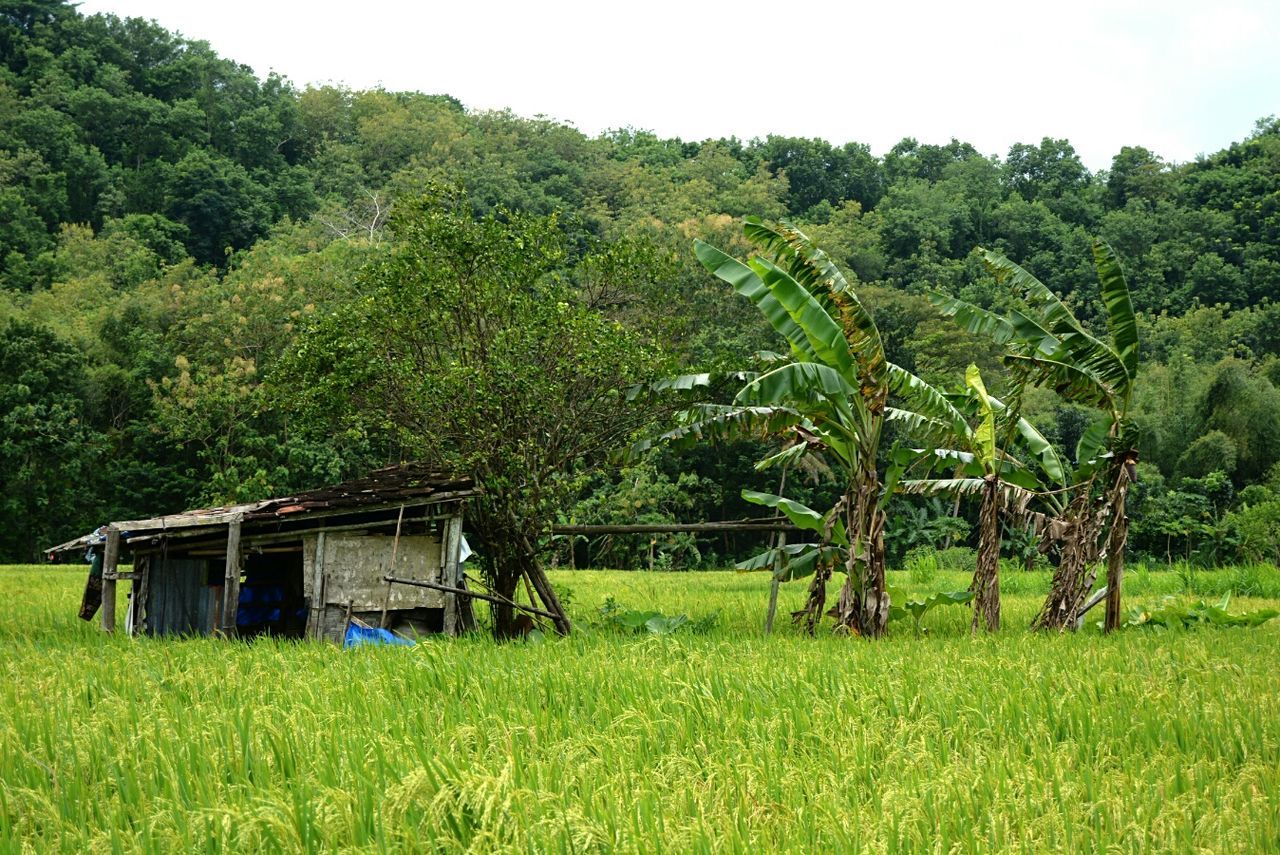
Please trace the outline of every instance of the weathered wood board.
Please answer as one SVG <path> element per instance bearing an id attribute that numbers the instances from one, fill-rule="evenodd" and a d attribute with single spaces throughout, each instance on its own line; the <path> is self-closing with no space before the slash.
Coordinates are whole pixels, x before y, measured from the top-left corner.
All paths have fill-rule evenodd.
<path id="1" fill-rule="evenodd" d="M 444 607 L 444 593 L 436 591 L 392 584 L 388 601 L 388 585 L 382 580 L 385 575 L 439 582 L 441 569 L 441 544 L 437 537 L 424 535 L 400 536 L 398 548 L 392 535 L 348 535 L 332 533 L 325 536 L 321 570 L 324 578 L 323 597 L 325 604 L 346 606 L 350 603 L 355 612 L 381 611 L 385 601 L 390 611 L 417 607 L 440 608 Z M 310 536 L 303 539 L 303 569 L 304 594 L 310 601 L 315 598 L 317 536 Z M 393 549 L 395 553 L 395 568 L 391 567 Z"/>

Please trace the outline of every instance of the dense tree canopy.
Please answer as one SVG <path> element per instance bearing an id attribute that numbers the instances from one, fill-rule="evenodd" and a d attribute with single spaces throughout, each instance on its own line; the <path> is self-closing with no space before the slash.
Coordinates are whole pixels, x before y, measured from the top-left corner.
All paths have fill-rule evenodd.
<path id="1" fill-rule="evenodd" d="M 386 264 L 392 213 L 438 182 L 462 188 L 472 215 L 482 220 L 500 209 L 553 220 L 565 261 L 552 272 L 594 316 L 621 324 L 691 369 L 738 367 L 773 344 L 767 324 L 697 266 L 687 248 L 698 237 L 735 255 L 744 252 L 739 217 L 792 218 L 852 274 L 882 333 L 887 357 L 933 383 L 954 383 L 974 361 L 997 396 L 1006 380 L 991 346 L 954 328 L 925 299 L 935 288 L 997 310 L 1008 300 L 973 252 L 980 245 L 1015 260 L 1059 294 L 1085 325 L 1102 323 L 1097 281 L 1088 262 L 1091 235 L 1115 248 L 1132 290 L 1147 367 L 1131 409 L 1147 478 L 1133 502 L 1165 527 L 1135 522 L 1132 545 L 1140 551 L 1213 555 L 1230 546 L 1246 514 L 1275 498 L 1280 324 L 1280 120 L 1264 118 L 1244 140 L 1190 163 L 1171 163 L 1136 140 L 1118 151 L 1109 169 L 1091 173 L 1066 139 L 1028 140 L 997 156 L 955 139 L 940 145 L 907 138 L 880 157 L 859 143 L 789 137 L 687 141 L 624 128 L 592 137 L 552 120 L 470 110 L 449 96 L 295 85 L 250 69 L 147 21 L 81 13 L 62 0 L 0 2 L 0 324 L 4 332 L 3 484 L 8 518 L 44 509 L 48 527 L 0 541 L 0 558 L 31 557 L 44 540 L 73 534 L 93 522 L 313 485 L 408 453 L 394 432 L 318 430 L 282 393 L 283 364 L 318 320 L 346 310 L 368 264 Z M 739 443 L 655 456 L 626 479 L 608 466 L 592 470 L 557 511 L 567 516 L 616 514 L 616 500 L 696 520 L 746 516 L 740 488 L 770 489 L 771 476 L 751 469 L 759 450 Z M 1072 446 L 1089 422 L 1078 408 L 1033 393 L 1024 410 L 1049 438 Z M 726 538 L 682 543 L 676 561 L 714 563 L 752 544 Z M 701 485 L 678 508 L 662 499 L 681 481 Z M 820 479 L 795 488 L 818 493 L 832 489 Z"/>

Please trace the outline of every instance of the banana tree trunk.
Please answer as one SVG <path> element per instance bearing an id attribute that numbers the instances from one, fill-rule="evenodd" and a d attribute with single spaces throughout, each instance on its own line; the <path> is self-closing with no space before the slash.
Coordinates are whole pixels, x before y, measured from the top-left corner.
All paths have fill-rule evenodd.
<path id="1" fill-rule="evenodd" d="M 826 586 L 831 574 L 831 569 L 820 562 L 811 580 L 808 591 L 808 597 L 804 608 L 792 614 L 793 621 L 798 623 L 803 621 L 807 634 L 815 636 L 817 626 L 821 619 L 826 601 Z"/>
<path id="2" fill-rule="evenodd" d="M 1127 491 L 1136 471 L 1137 452 L 1129 452 L 1118 465 L 1111 492 L 1111 512 L 1112 526 L 1108 539 L 1107 554 L 1108 562 L 1106 611 L 1103 630 L 1108 633 L 1119 628 L 1121 620 L 1121 600 L 1125 553 L 1129 524 L 1126 509 Z"/>
<path id="3" fill-rule="evenodd" d="M 988 632 L 998 631 L 1000 624 L 999 557 L 1001 544 L 1000 529 L 1001 492 L 999 479 L 993 475 L 988 475 L 983 488 L 982 502 L 979 514 L 979 539 L 976 568 L 970 590 L 975 594 L 971 630 L 975 635 L 978 631 L 980 619 Z"/>
<path id="4" fill-rule="evenodd" d="M 1041 610 L 1033 622 L 1032 628 L 1063 631 L 1075 627 L 1076 619 L 1095 582 L 1100 554 L 1099 536 L 1105 521 L 1104 509 L 1098 506 L 1086 484 L 1066 510 L 1063 520 L 1066 526 L 1059 564 L 1055 570 L 1050 591 Z"/>
<path id="5" fill-rule="evenodd" d="M 851 544 L 846 566 L 847 574 L 836 608 L 837 625 L 865 637 L 875 638 L 883 634 L 888 621 L 890 602 L 886 587 L 883 533 L 886 517 L 879 507 L 880 480 L 873 468 L 864 472 L 846 512 L 846 526 Z"/>

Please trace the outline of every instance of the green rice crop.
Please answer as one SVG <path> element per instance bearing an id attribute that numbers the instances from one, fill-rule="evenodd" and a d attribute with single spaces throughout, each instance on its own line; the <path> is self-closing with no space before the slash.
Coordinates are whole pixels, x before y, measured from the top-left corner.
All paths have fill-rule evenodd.
<path id="1" fill-rule="evenodd" d="M 329 851 L 698 852 L 792 851 L 891 852 L 1259 852 L 1280 850 L 1280 682 L 1277 673 L 1280 620 L 1256 629 L 1037 635 L 1025 631 L 1048 579 L 1043 573 L 1014 579 L 1000 635 L 970 638 L 967 608 L 931 611 L 922 637 L 901 626 L 883 641 L 801 636 L 784 617 L 804 599 L 804 582 L 784 586 L 777 633 L 760 634 L 768 582 L 762 575 L 592 572 L 554 573 L 579 629 L 570 639 L 497 645 L 484 638 L 430 640 L 416 647 L 343 649 L 314 643 L 141 639 L 104 635 L 76 618 L 82 568 L 0 568 L 0 851 L 59 852 Z M 618 633 L 592 622 L 607 595 L 626 606 L 700 617 L 719 611 L 714 628 L 660 637 Z M 1134 603 L 1180 591 L 1174 573 L 1135 574 Z M 966 575 L 940 571 L 930 590 L 963 589 Z M 1276 606 L 1276 600 L 1241 597 L 1233 610 Z M 902 572 L 890 584 L 918 592 Z"/>

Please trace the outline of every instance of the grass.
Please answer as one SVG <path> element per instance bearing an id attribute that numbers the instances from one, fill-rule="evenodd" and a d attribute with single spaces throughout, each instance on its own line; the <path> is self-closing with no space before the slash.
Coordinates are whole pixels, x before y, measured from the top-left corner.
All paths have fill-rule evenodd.
<path id="1" fill-rule="evenodd" d="M 801 637 L 787 623 L 768 640 L 759 633 L 768 582 L 762 576 L 593 572 L 555 574 L 582 632 L 567 640 L 495 645 L 483 639 L 435 640 L 412 649 L 355 649 L 284 642 L 246 644 L 106 637 L 75 619 L 82 570 L 10 567 L 0 575 L 0 851 L 60 852 L 325 851 L 557 852 L 912 851 L 1256 852 L 1280 850 L 1280 682 L 1276 676 L 1280 621 L 1259 628 L 1046 636 L 1025 632 L 1048 578 L 1042 573 L 1007 577 L 1006 628 L 998 637 L 969 638 L 966 608 L 939 609 L 925 618 L 931 633 L 917 638 L 904 628 L 883 642 Z M 708 632 L 661 637 L 623 635 L 590 626 L 596 607 L 609 595 L 625 606 L 700 616 L 717 609 L 721 620 Z M 1138 572 L 1129 601 L 1151 602 L 1185 587 L 1176 573 Z M 930 582 L 931 589 L 963 588 L 968 578 L 943 571 Z M 801 603 L 803 585 L 784 586 L 781 614 Z M 1276 606 L 1276 600 L 1240 598 L 1232 608 Z M 894 582 L 916 591 L 904 572 Z"/>

